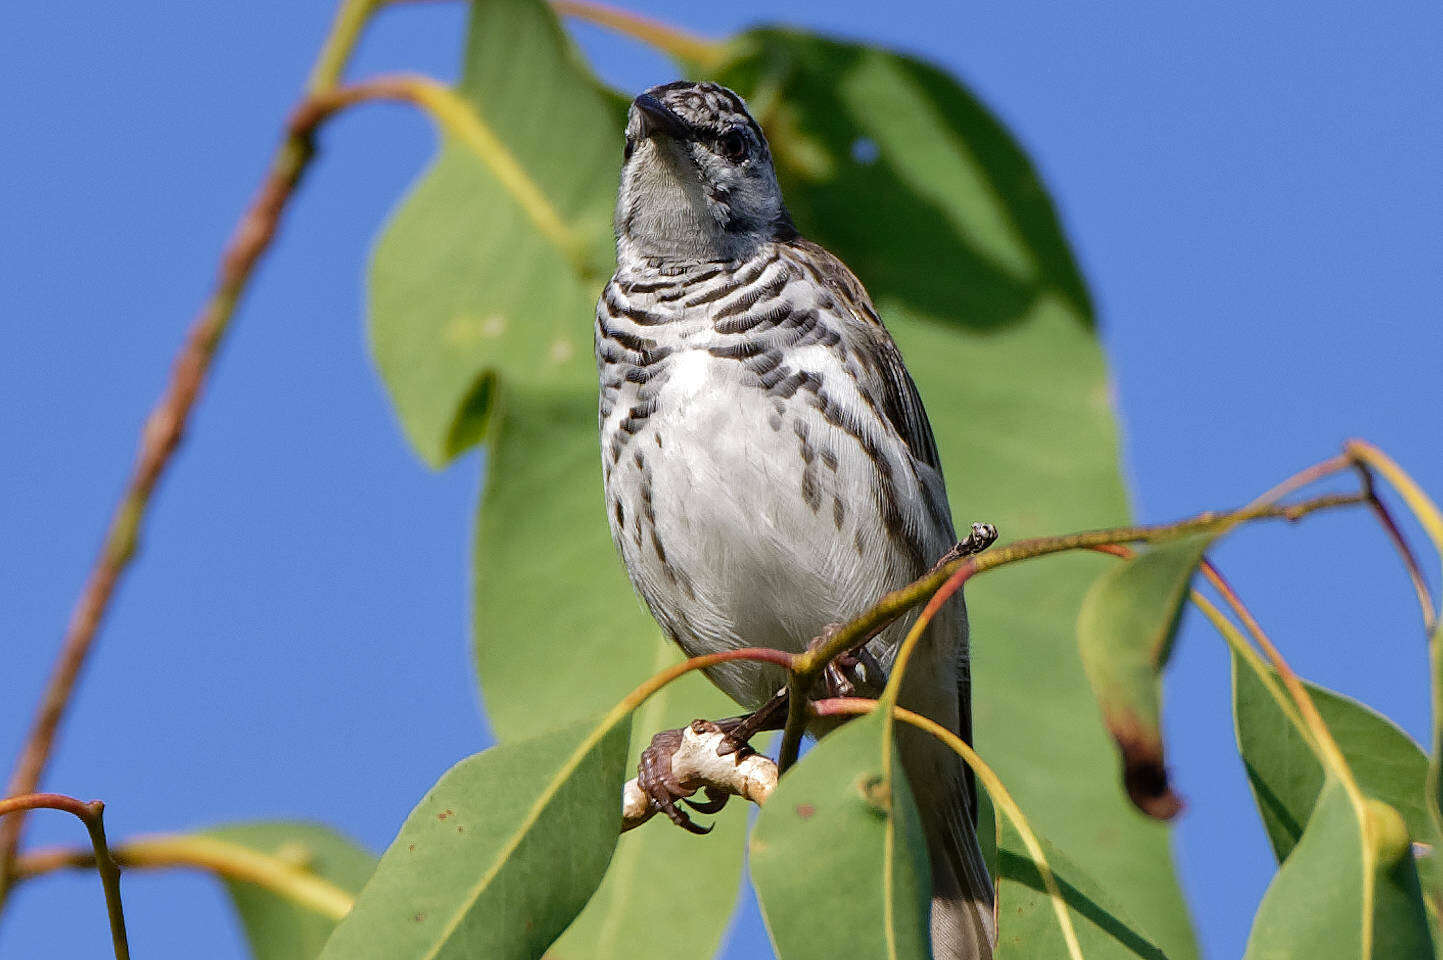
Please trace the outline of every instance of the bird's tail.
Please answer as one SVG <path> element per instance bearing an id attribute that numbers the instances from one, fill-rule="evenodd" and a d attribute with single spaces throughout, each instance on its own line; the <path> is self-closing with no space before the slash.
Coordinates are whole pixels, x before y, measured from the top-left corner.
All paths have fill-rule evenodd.
<path id="1" fill-rule="evenodd" d="M 974 826 L 969 783 L 964 764 L 952 750 L 926 732 L 899 724 L 896 732 L 901 759 L 919 809 L 932 870 L 931 938 L 934 960 L 991 960 L 996 939 L 993 890 Z"/>

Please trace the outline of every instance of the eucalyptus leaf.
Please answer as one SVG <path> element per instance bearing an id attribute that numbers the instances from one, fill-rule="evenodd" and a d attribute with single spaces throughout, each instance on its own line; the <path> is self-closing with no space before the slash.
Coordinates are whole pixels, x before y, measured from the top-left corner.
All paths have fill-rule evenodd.
<path id="1" fill-rule="evenodd" d="M 497 734 L 504 739 L 535 734 L 582 711 L 594 713 L 615 703 L 643 679 L 679 659 L 636 598 L 613 551 L 600 494 L 594 390 L 579 396 L 518 389 L 501 397 L 494 424 L 487 487 L 479 518 L 475 555 L 476 655 L 485 702 Z M 661 818 L 624 836 L 602 888 L 558 946 L 559 956 L 605 959 L 630 955 L 711 954 L 722 939 L 740 886 L 746 815 L 736 804 L 714 818 L 715 830 L 705 838 L 692 837 Z M 633 758 L 656 732 L 702 717 L 714 718 L 737 713 L 737 707 L 699 676 L 684 677 L 653 696 L 636 714 Z M 654 890 L 688 889 L 690 906 L 658 922 Z"/>
<path id="2" fill-rule="evenodd" d="M 377 865 L 375 856 L 330 828 L 318 824 L 297 822 L 261 822 L 226 825 L 205 831 L 202 836 L 233 843 L 295 865 L 353 895 L 360 890 Z M 336 925 L 336 919 L 254 883 L 221 877 L 240 919 L 254 960 L 314 960 Z"/>
<path id="3" fill-rule="evenodd" d="M 1161 673 L 1167 662 L 1193 574 L 1215 534 L 1194 535 L 1153 547 L 1105 572 L 1087 593 L 1077 618 L 1077 633 L 1083 664 L 1109 730 L 1122 753 L 1124 784 L 1138 808 L 1156 818 L 1171 818 L 1182 806 L 1168 783 L 1161 730 Z"/>
<path id="4" fill-rule="evenodd" d="M 593 719 L 528 740 L 500 745 L 455 764 L 431 789 L 410 814 L 347 917 L 338 926 L 320 955 L 327 960 L 366 958 L 442 960 L 481 957 L 491 960 L 530 960 L 541 955 L 585 906 L 606 870 L 619 832 L 618 798 L 624 780 L 630 718 L 600 726 Z"/>
<path id="5" fill-rule="evenodd" d="M 929 951 L 930 878 L 926 849 L 915 805 L 882 714 L 855 718 L 821 740 L 778 784 L 759 814 L 750 845 L 750 868 L 761 909 L 780 960 L 829 960 L 836 957 L 881 957 L 927 960 Z"/>
<path id="6" fill-rule="evenodd" d="M 1354 799 L 1336 778 L 1329 776 L 1302 837 L 1269 886 L 1254 921 L 1244 960 L 1423 960 L 1434 955 L 1427 917 L 1402 816 L 1380 801 Z"/>
<path id="7" fill-rule="evenodd" d="M 376 245 L 369 276 L 369 326 L 373 352 L 409 440 L 427 461 L 438 466 L 483 436 L 492 400 L 491 380 L 497 377 L 527 385 L 580 388 L 592 378 L 590 319 L 599 282 L 610 270 L 610 213 L 622 143 L 615 98 L 597 85 L 547 6 L 532 0 L 499 0 L 473 6 L 458 93 L 519 163 L 579 238 L 590 257 L 585 272 L 538 230 L 500 180 L 467 148 L 447 143 L 395 212 Z"/>
<path id="8" fill-rule="evenodd" d="M 378 244 L 370 278 L 370 326 L 375 354 L 411 442 L 434 464 L 481 440 L 488 442 L 487 474 L 478 520 L 474 559 L 476 661 L 491 727 L 503 742 L 544 731 L 610 707 L 646 677 L 679 658 L 636 599 L 611 546 L 601 495 L 591 323 L 600 282 L 611 269 L 610 215 L 621 153 L 624 101 L 599 87 L 545 4 L 530 0 L 473 5 L 460 91 L 596 253 L 595 263 L 580 270 L 542 237 L 489 171 L 470 153 L 449 145 L 401 205 Z M 557 947 L 569 959 L 712 952 L 722 939 L 738 892 L 746 818 L 739 808 L 722 814 L 704 842 L 660 822 L 626 835 L 602 887 Z M 636 727 L 633 757 L 659 729 L 737 710 L 699 678 L 688 678 L 651 698 Z M 684 887 L 692 892 L 692 906 L 659 924 L 650 890 Z"/>
<path id="9" fill-rule="evenodd" d="M 1326 782 L 1326 772 L 1310 746 L 1255 673 L 1233 657 L 1233 711 L 1238 744 L 1247 775 L 1273 850 L 1280 863 L 1287 858 L 1299 841 Z M 1387 718 L 1353 699 L 1305 681 L 1304 686 L 1363 792 L 1397 809 L 1412 839 L 1434 844 L 1435 832 L 1426 804 L 1427 757 L 1408 735 Z"/>
<path id="10" fill-rule="evenodd" d="M 999 928 L 996 960 L 1050 960 L 1069 957 L 1068 944 L 1064 938 L 1053 899 L 1034 860 L 1014 826 L 1004 817 L 1000 817 L 998 838 L 999 864 L 996 878 Z M 1090 960 L 1116 959 L 1166 960 L 1163 951 L 1087 874 L 1043 837 L 1038 840 L 1074 930 L 1082 956 Z"/>

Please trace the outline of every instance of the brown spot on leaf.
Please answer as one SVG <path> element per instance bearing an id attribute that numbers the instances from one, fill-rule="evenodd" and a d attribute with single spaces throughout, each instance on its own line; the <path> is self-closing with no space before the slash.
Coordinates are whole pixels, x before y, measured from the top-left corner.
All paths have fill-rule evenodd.
<path id="1" fill-rule="evenodd" d="M 425 913 L 417 913 L 413 915 L 413 921 L 419 923 L 424 921 L 425 917 Z"/>
<path id="2" fill-rule="evenodd" d="M 444 821 L 449 817 L 453 815 L 453 811 L 448 808 L 442 812 L 438 814 L 438 820 Z"/>
<path id="3" fill-rule="evenodd" d="M 799 817 L 804 820 L 810 819 L 816 812 L 814 805 L 806 803 L 796 805 L 796 812 Z"/>
<path id="4" fill-rule="evenodd" d="M 1123 765 L 1123 783 L 1130 799 L 1137 808 L 1150 817 L 1160 820 L 1170 820 L 1183 809 L 1183 800 L 1171 789 L 1164 761 L 1163 745 L 1156 729 L 1146 727 L 1131 715 L 1115 714 L 1107 717 L 1108 727 L 1121 752 Z"/>

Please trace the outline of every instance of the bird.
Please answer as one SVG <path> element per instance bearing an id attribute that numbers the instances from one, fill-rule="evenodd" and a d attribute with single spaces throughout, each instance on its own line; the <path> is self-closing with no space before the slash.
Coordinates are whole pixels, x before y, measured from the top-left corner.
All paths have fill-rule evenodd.
<path id="1" fill-rule="evenodd" d="M 753 645 L 801 652 L 830 626 L 865 612 L 885 593 L 923 576 L 957 544 L 936 443 L 916 386 L 861 282 L 840 259 L 800 234 L 784 203 L 767 138 L 740 95 L 714 82 L 677 81 L 649 88 L 630 104 L 614 222 L 617 265 L 596 306 L 594 339 L 599 381 L 599 430 L 605 504 L 612 539 L 635 589 L 667 637 L 690 656 Z M 950 749 L 922 731 L 898 729 L 898 749 L 923 825 L 932 872 L 931 939 L 937 960 L 990 958 L 995 940 L 993 891 L 977 838 L 975 788 L 967 768 Z M 938 612 L 904 673 L 899 702 L 971 740 L 969 640 L 966 610 L 960 592 Z M 707 669 L 708 678 L 747 710 L 760 710 L 785 684 L 785 674 L 775 665 L 733 660 Z M 852 663 L 855 682 L 875 686 L 886 675 L 915 613 L 873 638 Z M 684 825 L 688 822 L 664 794 L 655 800 Z"/>

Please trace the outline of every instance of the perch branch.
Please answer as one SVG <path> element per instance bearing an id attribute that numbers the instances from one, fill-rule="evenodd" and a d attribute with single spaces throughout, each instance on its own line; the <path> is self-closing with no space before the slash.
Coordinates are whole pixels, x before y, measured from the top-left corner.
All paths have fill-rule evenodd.
<path id="1" fill-rule="evenodd" d="M 794 659 L 794 674 L 789 683 L 792 689 L 807 690 L 825 665 L 838 656 L 853 650 L 911 609 L 947 587 L 947 595 L 976 574 L 1006 564 L 1072 550 L 1094 549 L 1130 542 L 1161 542 L 1259 519 L 1278 518 L 1295 521 L 1315 511 L 1367 503 L 1366 493 L 1328 494 L 1285 506 L 1260 500 L 1238 510 L 1223 513 L 1207 512 L 1171 524 L 1120 527 L 1060 536 L 1021 540 L 939 566 L 915 582 L 883 596 L 873 607 Z M 800 742 L 807 716 L 805 711 L 790 711 L 783 735 L 784 750 L 790 742 Z M 902 644 L 889 684 L 894 684 L 921 632 L 914 630 Z"/>
<path id="2" fill-rule="evenodd" d="M 104 803 L 98 800 L 86 802 L 61 794 L 29 793 L 0 800 L 0 818 L 36 809 L 51 809 L 72 814 L 82 821 L 88 832 L 93 846 L 89 864 L 98 870 L 102 883 L 116 960 L 129 960 L 129 950 L 120 890 L 120 871 L 108 848 L 103 821 Z"/>
<path id="3" fill-rule="evenodd" d="M 726 735 L 720 730 L 699 733 L 689 725 L 683 729 L 681 746 L 671 755 L 671 772 L 685 788 L 693 792 L 706 789 L 710 796 L 720 795 L 737 796 L 759 805 L 765 801 L 775 787 L 778 779 L 778 766 L 763 754 L 739 751 L 723 756 L 717 755 Z M 623 831 L 634 829 L 659 812 L 634 777 L 624 785 L 622 795 Z"/>

